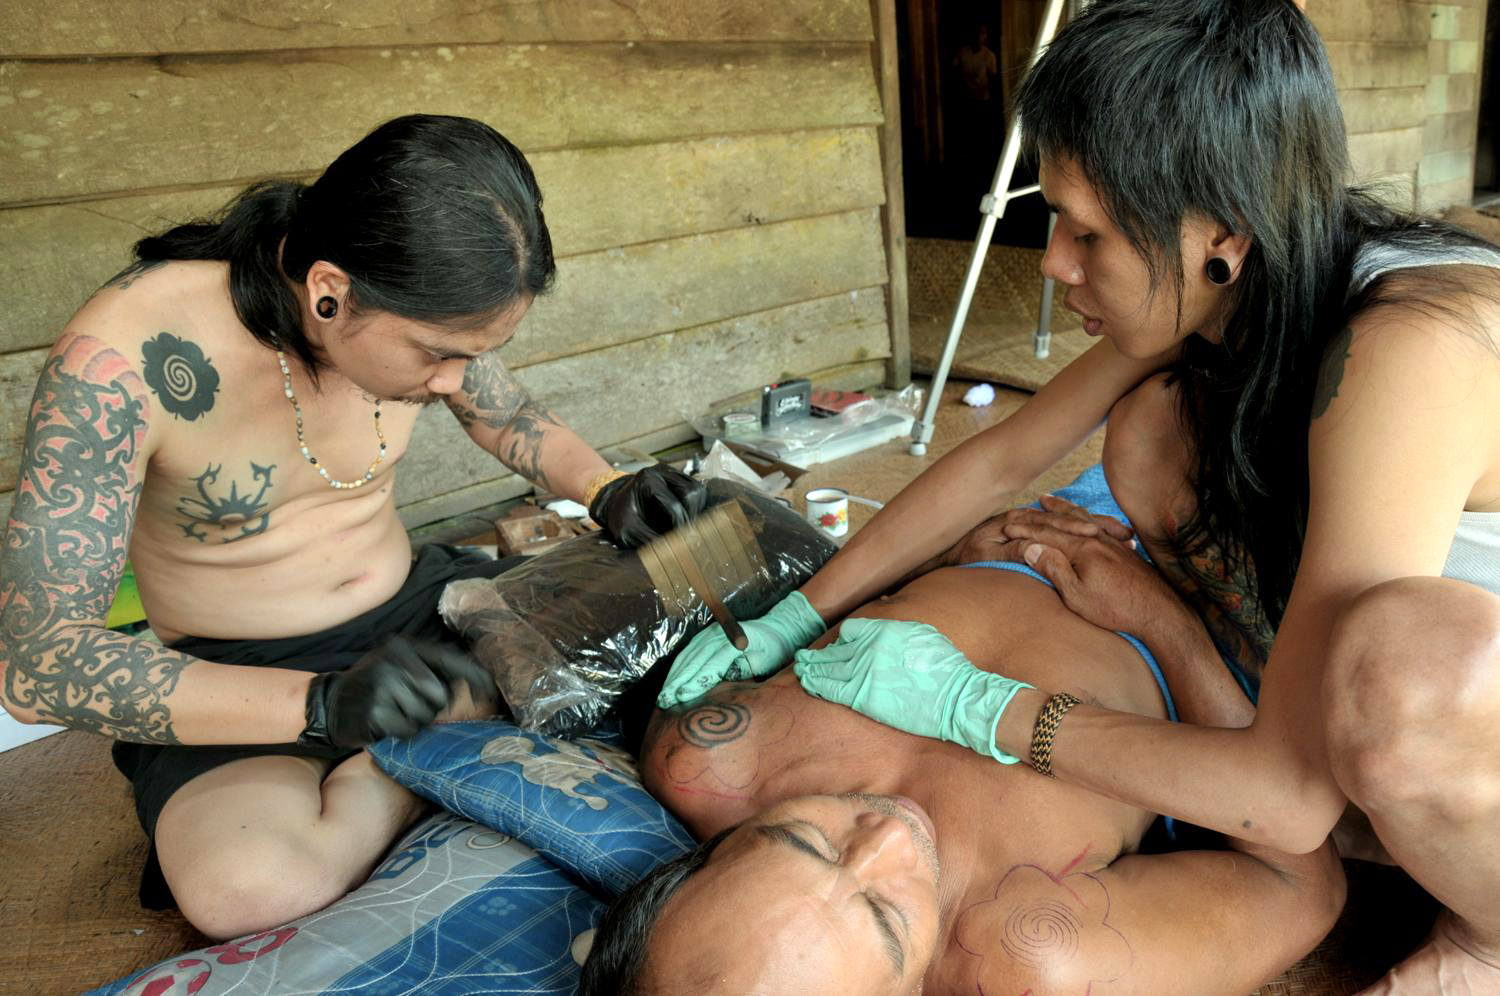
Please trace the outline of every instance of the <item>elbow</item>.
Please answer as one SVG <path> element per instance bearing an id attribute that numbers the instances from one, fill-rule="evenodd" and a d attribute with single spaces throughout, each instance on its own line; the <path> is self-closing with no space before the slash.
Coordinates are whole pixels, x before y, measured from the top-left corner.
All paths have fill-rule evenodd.
<path id="1" fill-rule="evenodd" d="M 27 725 L 34 725 L 42 721 L 34 709 L 25 708 L 14 702 L 9 691 L 9 662 L 0 654 L 0 706 L 3 706 L 5 714 L 17 722 Z"/>
<path id="2" fill-rule="evenodd" d="M 1326 787 L 1321 785 L 1304 786 L 1302 790 L 1287 793 L 1278 803 L 1274 812 L 1268 814 L 1258 825 L 1252 822 L 1242 835 L 1265 845 L 1290 854 L 1307 855 L 1324 846 L 1345 807 L 1345 799 L 1331 782 Z"/>
<path id="3" fill-rule="evenodd" d="M 8 696 L 0 698 L 0 705 L 4 706 L 5 713 L 13 720 L 24 725 L 36 725 L 42 721 L 39 715 L 31 710 L 24 710 L 11 702 Z"/>

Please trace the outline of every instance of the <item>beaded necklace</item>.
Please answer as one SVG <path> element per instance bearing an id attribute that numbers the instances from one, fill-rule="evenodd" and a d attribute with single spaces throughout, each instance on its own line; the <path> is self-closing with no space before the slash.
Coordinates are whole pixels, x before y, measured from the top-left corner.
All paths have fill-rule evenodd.
<path id="1" fill-rule="evenodd" d="M 376 470 L 383 461 L 387 448 L 380 421 L 381 402 L 378 398 L 375 403 L 374 418 L 375 431 L 379 442 L 379 453 L 361 478 L 350 482 L 335 480 L 310 452 L 305 442 L 302 413 L 292 388 L 290 371 L 283 351 L 278 349 L 276 354 L 284 379 L 284 393 L 294 410 L 298 443 L 303 456 L 334 489 L 352 489 L 362 487 L 372 479 Z"/>

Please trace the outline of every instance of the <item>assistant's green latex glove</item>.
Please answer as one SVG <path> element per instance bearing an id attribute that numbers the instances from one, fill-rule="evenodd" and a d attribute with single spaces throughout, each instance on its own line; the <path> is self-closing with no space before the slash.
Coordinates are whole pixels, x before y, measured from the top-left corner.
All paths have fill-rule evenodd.
<path id="1" fill-rule="evenodd" d="M 742 652 L 730 643 L 721 626 L 715 623 L 697 634 L 679 654 L 657 699 L 659 708 L 670 708 L 696 700 L 722 680 L 746 680 L 771 674 L 780 669 L 796 651 L 824 632 L 827 625 L 800 592 L 794 592 L 784 598 L 758 619 L 741 623 L 748 642 L 747 650 Z"/>
<path id="2" fill-rule="evenodd" d="M 879 722 L 916 735 L 936 738 L 959 744 L 1007 765 L 1020 759 L 998 749 L 993 734 L 1000 715 L 1018 691 L 1033 686 L 979 670 L 941 633 L 928 624 L 884 619 L 856 618 L 844 621 L 838 638 L 823 648 L 796 652 L 794 670 L 807 693 L 854 709 Z"/>

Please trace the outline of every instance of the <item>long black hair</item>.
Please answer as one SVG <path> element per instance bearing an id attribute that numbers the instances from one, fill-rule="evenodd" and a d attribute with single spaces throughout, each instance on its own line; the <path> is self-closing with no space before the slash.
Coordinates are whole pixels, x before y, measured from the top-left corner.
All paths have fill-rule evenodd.
<path id="1" fill-rule="evenodd" d="M 415 114 L 385 122 L 339 156 L 312 185 L 266 180 L 243 191 L 217 218 L 181 225 L 136 243 L 137 268 L 161 260 L 227 260 L 230 292 L 239 319 L 260 342 L 295 353 L 315 377 L 320 366 L 304 335 L 297 300 L 287 282 L 301 283 L 314 261 L 327 260 L 349 275 L 351 286 L 346 308 L 382 311 L 454 328 L 473 328 L 485 324 L 517 299 L 545 293 L 556 274 L 551 241 L 542 211 L 542 196 L 529 163 L 515 146 L 487 124 L 462 117 Z"/>
<path id="2" fill-rule="evenodd" d="M 1194 448 L 1195 517 L 1170 538 L 1184 561 L 1209 545 L 1217 546 L 1231 568 L 1253 574 L 1260 606 L 1273 626 L 1280 622 L 1299 560 L 1307 513 L 1307 435 L 1318 371 L 1326 348 L 1355 310 L 1380 296 L 1379 282 L 1353 299 L 1347 296 L 1357 252 L 1373 241 L 1388 240 L 1415 250 L 1479 241 L 1436 223 L 1396 214 L 1368 190 L 1348 187 L 1348 141 L 1327 54 L 1317 31 L 1291 0 L 1098 0 L 1060 32 L 1025 80 L 1016 99 L 1028 153 L 1051 160 L 1069 157 L 1096 190 L 1106 210 L 1148 266 L 1154 293 L 1172 292 L 1182 301 L 1181 225 L 1189 215 L 1203 216 L 1253 240 L 1234 289 L 1233 309 L 1218 343 L 1189 334 L 1173 370 L 1183 422 Z M 1442 311 L 1446 289 L 1433 285 L 1426 296 Z"/>

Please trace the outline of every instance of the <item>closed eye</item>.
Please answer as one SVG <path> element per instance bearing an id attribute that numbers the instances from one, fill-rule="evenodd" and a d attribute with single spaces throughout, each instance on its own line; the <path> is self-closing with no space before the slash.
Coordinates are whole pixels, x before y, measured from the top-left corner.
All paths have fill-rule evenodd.
<path id="1" fill-rule="evenodd" d="M 785 824 L 762 825 L 755 829 L 768 839 L 802 852 L 827 865 L 838 865 L 838 853 L 825 833 L 815 825 L 799 821 L 796 825 L 807 827 L 817 832 L 834 857 L 826 855 L 812 843 L 804 839 Z M 904 948 L 899 935 L 882 905 L 868 894 L 862 894 L 881 937 L 882 945 L 898 977 L 904 977 L 905 959 Z M 911 927 L 903 914 L 895 910 L 908 935 Z"/>

